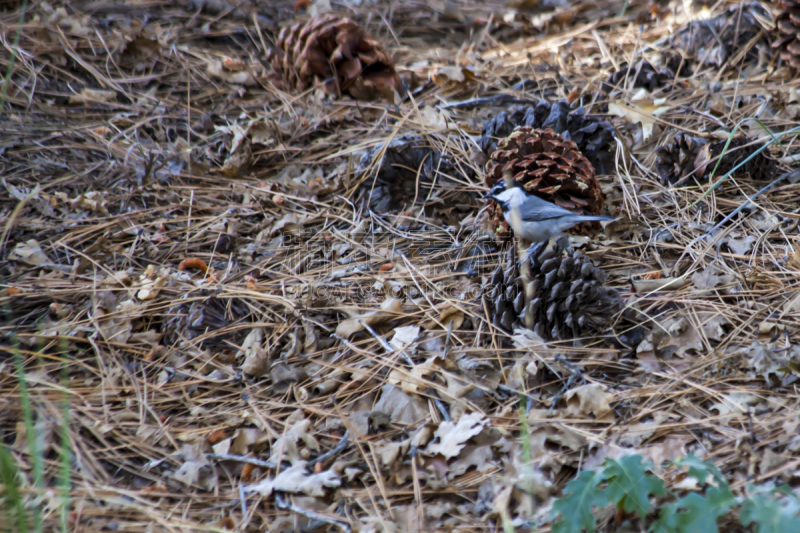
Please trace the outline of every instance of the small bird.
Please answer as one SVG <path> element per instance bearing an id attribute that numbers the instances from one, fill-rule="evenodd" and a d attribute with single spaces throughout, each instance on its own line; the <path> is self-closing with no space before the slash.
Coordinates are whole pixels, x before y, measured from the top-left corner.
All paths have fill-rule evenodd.
<path id="1" fill-rule="evenodd" d="M 517 235 L 532 243 L 538 243 L 545 242 L 578 224 L 589 221 L 609 221 L 614 219 L 606 216 L 591 216 L 579 215 L 529 193 L 523 188 L 522 184 L 516 181 L 511 181 L 511 187 L 507 188 L 505 180 L 499 180 L 483 198 L 495 200 L 501 207 L 505 220 Z"/>

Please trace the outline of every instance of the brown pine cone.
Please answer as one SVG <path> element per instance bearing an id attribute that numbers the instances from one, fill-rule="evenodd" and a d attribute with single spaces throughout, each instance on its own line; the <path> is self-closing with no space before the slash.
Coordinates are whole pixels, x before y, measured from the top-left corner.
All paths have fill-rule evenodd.
<path id="1" fill-rule="evenodd" d="M 540 130 L 525 126 L 516 129 L 506 138 L 500 141 L 485 166 L 485 184 L 490 188 L 502 178 L 505 171 L 511 170 L 513 179 L 521 183 L 528 192 L 581 215 L 598 215 L 604 205 L 604 198 L 592 166 L 573 141 L 565 139 L 550 129 Z M 497 237 L 501 240 L 509 239 L 511 231 L 504 219 L 500 206 L 494 203 L 489 209 L 489 216 Z"/>
<path id="2" fill-rule="evenodd" d="M 760 2 L 754 1 L 733 6 L 715 17 L 705 20 L 694 20 L 682 27 L 671 39 L 672 46 L 683 51 L 686 57 L 703 65 L 720 67 L 761 32 L 763 21 L 771 19 L 769 13 Z M 751 60 L 757 60 L 760 40 L 758 44 L 750 48 L 746 57 Z M 762 40 L 766 43 L 765 35 Z"/>
<path id="3" fill-rule="evenodd" d="M 794 0 L 779 0 L 777 4 L 775 24 L 779 37 L 771 46 L 779 50 L 779 57 L 788 63 L 791 68 L 800 70 L 800 1 Z"/>
<path id="4" fill-rule="evenodd" d="M 606 274 L 580 252 L 566 249 L 564 239 L 559 239 L 549 251 L 545 243 L 538 244 L 530 248 L 522 265 L 518 262 L 516 249 L 512 245 L 491 277 L 493 289 L 487 296 L 487 307 L 493 315 L 492 320 L 495 326 L 509 332 L 516 328 L 523 327 L 530 329 L 546 340 L 559 340 L 576 339 L 596 333 L 607 327 L 616 313 L 623 309 L 623 302 L 614 290 L 605 286 Z"/>
<path id="5" fill-rule="evenodd" d="M 745 137 L 737 137 L 732 140 L 715 173 L 714 177 L 722 177 L 758 150 L 762 146 L 761 142 L 753 144 Z M 710 175 L 725 147 L 727 140 L 720 140 L 706 145 L 701 148 L 694 162 L 696 172 L 695 176 L 699 179 Z M 735 175 L 748 173 L 752 179 L 760 181 L 774 178 L 776 167 L 776 162 L 768 157 L 765 149 L 737 170 Z"/>
<path id="6" fill-rule="evenodd" d="M 692 136 L 684 132 L 678 132 L 669 143 L 657 148 L 656 171 L 663 184 L 675 184 L 690 176 L 695 176 L 695 160 L 702 147 L 707 144 L 707 140 Z"/>
<path id="7" fill-rule="evenodd" d="M 277 73 L 291 86 L 302 90 L 312 86 L 316 81 L 322 82 L 325 93 L 339 95 L 346 93 L 357 99 L 370 100 L 381 96 L 391 99 L 400 86 L 399 78 L 395 70 L 393 59 L 383 47 L 365 34 L 364 30 L 352 20 L 331 15 L 315 17 L 306 22 L 283 28 L 279 35 L 277 45 L 278 51 L 269 53 L 268 58 Z"/>
<path id="8" fill-rule="evenodd" d="M 218 298 L 213 291 L 203 290 L 199 294 L 185 295 L 165 313 L 163 328 L 163 341 L 166 346 L 179 345 L 189 342 L 200 347 L 213 350 L 227 348 L 241 343 L 244 333 L 240 330 L 232 332 L 229 326 L 247 315 L 248 309 L 245 303 L 237 298 Z"/>
<path id="9" fill-rule="evenodd" d="M 691 178 L 698 182 L 709 175 L 716 165 L 717 160 L 723 152 L 727 140 L 709 141 L 682 132 L 675 135 L 671 142 L 657 149 L 656 170 L 662 182 L 666 184 L 679 185 Z M 731 142 L 714 176 L 720 178 L 760 148 L 761 144 L 751 144 L 746 137 L 736 137 Z M 774 174 L 776 163 L 762 152 L 737 170 L 736 175 L 748 173 L 754 181 L 769 179 Z"/>
<path id="10" fill-rule="evenodd" d="M 491 155 L 500 140 L 510 135 L 516 127 L 527 126 L 538 129 L 551 129 L 568 140 L 574 141 L 580 150 L 589 160 L 598 174 L 611 174 L 614 170 L 614 158 L 616 146 L 614 139 L 614 127 L 610 122 L 587 116 L 584 107 L 573 108 L 566 99 L 554 103 L 541 99 L 536 105 L 527 107 L 517 106 L 509 112 L 503 111 L 485 123 L 483 127 L 479 145 L 487 156 Z"/>

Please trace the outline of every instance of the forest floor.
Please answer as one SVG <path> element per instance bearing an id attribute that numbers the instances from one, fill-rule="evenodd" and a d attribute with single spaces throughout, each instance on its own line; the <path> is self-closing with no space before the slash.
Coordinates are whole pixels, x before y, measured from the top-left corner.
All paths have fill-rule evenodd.
<path id="1" fill-rule="evenodd" d="M 742 2 L 652 4 L 619 0 L 531 2 L 412 0 L 45 2 L 0 2 L 0 430 L 1 528 L 58 531 L 198 532 L 203 531 L 579 531 L 586 512 L 602 531 L 716 531 L 685 525 L 701 515 L 724 531 L 747 531 L 746 508 L 762 493 L 791 508 L 773 488 L 797 486 L 800 458 L 798 373 L 800 369 L 800 177 L 793 172 L 799 97 L 796 80 L 771 47 L 770 12 Z M 576 336 L 499 326 L 496 282 L 508 256 L 486 216 L 483 124 L 503 111 L 564 101 L 592 124 L 610 124 L 605 142 L 580 147 L 595 164 L 603 213 L 618 220 L 571 235 L 569 245 L 603 271 L 617 307 L 602 309 L 603 326 Z M 370 100 L 323 90 L 322 81 L 294 89 L 272 69 L 280 28 L 330 13 L 352 19 L 393 58 L 399 84 Z M 733 134 L 747 138 L 722 150 L 773 143 L 725 179 L 713 161 L 681 180 L 664 179 L 658 155 L 693 171 L 694 151 L 674 138 L 679 134 L 717 148 Z M 633 491 L 612 498 L 613 467 L 636 455 L 668 491 L 648 487 L 632 508 Z M 731 504 L 671 519 L 687 494 L 710 499 L 720 482 L 731 492 Z M 569 516 L 565 486 L 585 471 L 606 472 Z M 688 476 L 680 462 L 690 458 L 721 477 Z M 627 64 L 632 70 L 605 82 Z"/>

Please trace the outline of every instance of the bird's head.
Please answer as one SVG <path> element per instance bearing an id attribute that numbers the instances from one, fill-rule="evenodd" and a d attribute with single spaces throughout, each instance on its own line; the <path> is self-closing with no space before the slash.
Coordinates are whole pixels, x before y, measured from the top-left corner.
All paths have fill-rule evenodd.
<path id="1" fill-rule="evenodd" d="M 511 181 L 510 187 L 507 187 L 505 180 L 499 180 L 484 197 L 486 199 L 491 199 L 504 206 L 511 201 L 521 202 L 528 195 L 525 190 L 522 184 L 516 181 Z"/>
<path id="2" fill-rule="evenodd" d="M 501 195 L 506 189 L 505 180 L 499 180 L 492 188 L 483 198 L 486 199 L 490 199 L 497 200 L 497 196 Z"/>

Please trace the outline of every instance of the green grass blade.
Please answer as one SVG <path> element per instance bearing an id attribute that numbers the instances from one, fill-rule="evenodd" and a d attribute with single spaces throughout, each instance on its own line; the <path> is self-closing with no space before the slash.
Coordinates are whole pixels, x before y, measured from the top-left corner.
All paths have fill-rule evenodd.
<path id="1" fill-rule="evenodd" d="M 63 533 L 68 533 L 69 529 L 70 495 L 71 479 L 71 465 L 72 461 L 71 446 L 69 431 L 70 422 L 69 411 L 69 396 L 68 392 L 69 376 L 67 359 L 67 352 L 66 343 L 62 338 L 62 353 L 63 361 L 61 381 L 63 390 L 62 393 L 62 417 L 61 440 L 61 470 L 59 482 L 59 489 L 61 500 L 61 528 Z"/>
<path id="2" fill-rule="evenodd" d="M 18 472 L 16 465 L 11 454 L 4 444 L 0 443 L 0 478 L 3 488 L 3 497 L 5 501 L 9 518 L 15 514 L 17 518 L 17 531 L 24 533 L 28 533 L 28 525 L 25 513 L 25 508 L 20 493 L 17 476 Z"/>
<path id="3" fill-rule="evenodd" d="M 2 112 L 10 84 L 10 80 L 16 58 L 16 54 L 12 52 L 9 62 L 9 64 L 4 81 L 2 91 L 0 95 L 0 116 Z M 20 8 L 20 16 L 16 33 L 13 45 L 13 49 L 17 49 L 20 39 L 25 16 L 27 8 L 27 0 L 24 0 Z"/>

